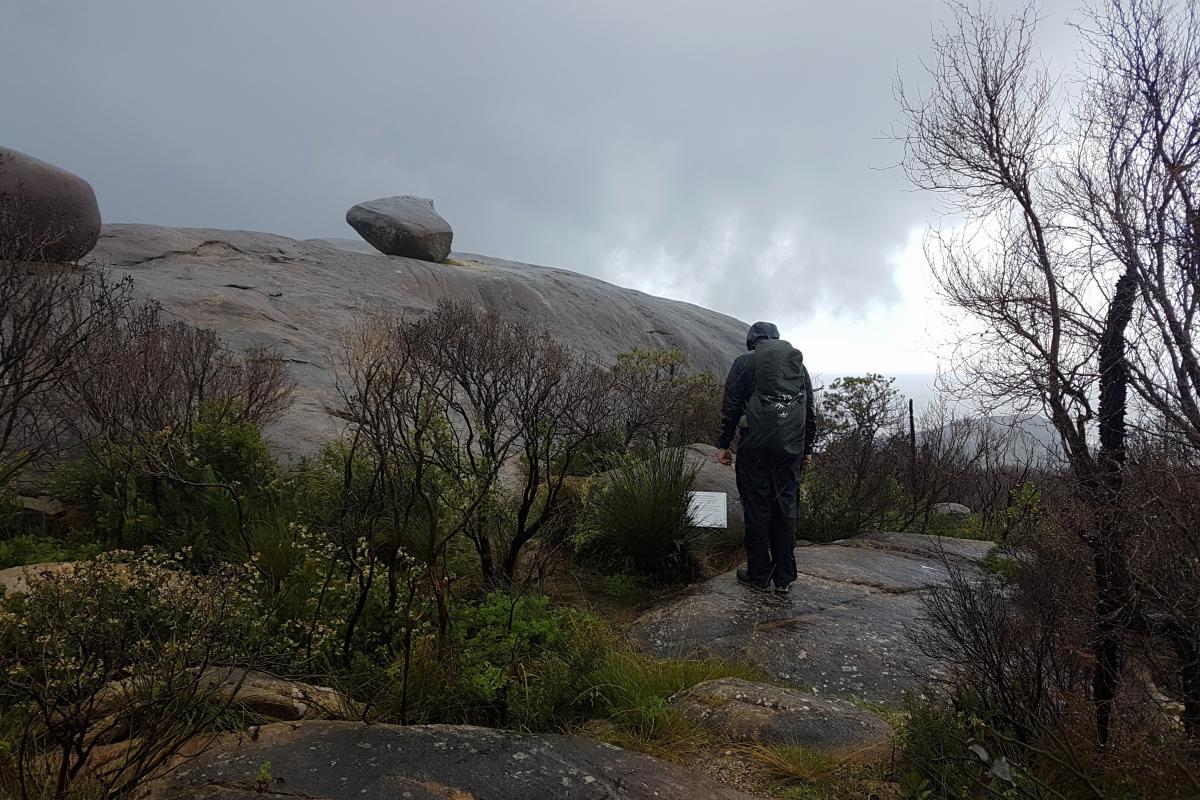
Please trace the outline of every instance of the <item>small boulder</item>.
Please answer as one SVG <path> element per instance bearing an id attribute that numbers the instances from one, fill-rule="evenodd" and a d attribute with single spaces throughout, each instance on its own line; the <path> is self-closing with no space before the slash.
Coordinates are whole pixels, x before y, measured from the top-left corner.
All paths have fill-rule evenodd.
<path id="1" fill-rule="evenodd" d="M 692 487 L 695 491 L 724 493 L 726 497 L 727 513 L 727 538 L 731 541 L 740 541 L 744 536 L 744 513 L 737 487 L 736 473 L 733 467 L 720 464 L 717 460 L 719 449 L 712 445 L 697 443 L 687 447 L 685 456 L 688 467 L 696 469 L 696 477 Z"/>
<path id="2" fill-rule="evenodd" d="M 87 181 L 67 171 L 17 151 L 0 147 L 0 240 L 7 243 L 0 257 L 24 261 L 71 262 L 80 259 L 94 248 L 100 235 L 101 217 L 94 191 Z"/>
<path id="3" fill-rule="evenodd" d="M 0 570 L 0 586 L 10 594 L 25 593 L 31 583 L 35 583 L 41 579 L 71 572 L 74 567 L 74 562 L 47 562 L 13 567 Z"/>
<path id="4" fill-rule="evenodd" d="M 228 667 L 209 667 L 201 673 L 196 682 L 197 693 L 210 695 L 214 700 L 235 705 L 260 716 L 274 720 L 289 721 L 336 718 L 344 714 L 346 706 L 338 692 L 334 689 L 276 677 L 259 671 Z M 144 693 L 147 687 L 144 680 L 126 679 L 107 686 L 97 697 L 94 709 L 97 715 L 112 714 L 123 704 Z"/>
<path id="5" fill-rule="evenodd" d="M 893 731 L 887 722 L 869 711 L 838 700 L 817 697 L 794 689 L 730 678 L 703 682 L 674 696 L 671 701 L 688 719 L 735 741 L 768 745 L 798 745 L 841 762 L 865 764 L 886 762 L 891 758 Z"/>
<path id="6" fill-rule="evenodd" d="M 379 199 L 358 204 L 349 209 L 345 219 L 364 239 L 378 250 L 388 255 L 401 256 L 435 262 L 444 262 L 451 252 L 453 231 L 449 223 L 436 212 L 431 199 L 409 196 L 399 196 Z"/>
<path id="7" fill-rule="evenodd" d="M 933 505 L 931 509 L 934 514 L 947 517 L 958 518 L 969 516 L 972 512 L 970 508 L 962 504 L 953 502 L 944 502 Z"/>
<path id="8" fill-rule="evenodd" d="M 335 689 L 276 677 L 259 671 L 214 667 L 205 671 L 199 681 L 201 687 L 214 689 L 223 701 L 230 701 L 258 715 L 277 720 L 290 721 L 306 719 L 328 719 L 340 717 L 347 710 L 340 694 Z"/>

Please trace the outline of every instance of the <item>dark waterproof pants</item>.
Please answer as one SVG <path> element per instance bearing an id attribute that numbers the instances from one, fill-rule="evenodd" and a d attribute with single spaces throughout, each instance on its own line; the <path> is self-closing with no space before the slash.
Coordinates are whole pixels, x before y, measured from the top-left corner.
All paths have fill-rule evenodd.
<path id="1" fill-rule="evenodd" d="M 788 585 L 796 579 L 797 571 L 794 553 L 799 470 L 792 464 L 771 464 L 743 450 L 737 454 L 735 467 L 738 489 L 744 511 L 745 527 L 745 543 L 750 581 L 764 585 L 772 582 L 778 586 Z"/>

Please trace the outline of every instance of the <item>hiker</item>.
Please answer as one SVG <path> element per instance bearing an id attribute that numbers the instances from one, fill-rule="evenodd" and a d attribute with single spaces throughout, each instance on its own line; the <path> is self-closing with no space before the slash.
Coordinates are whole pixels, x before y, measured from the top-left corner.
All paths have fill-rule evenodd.
<path id="1" fill-rule="evenodd" d="M 756 589 L 788 592 L 797 575 L 794 550 L 798 479 L 803 466 L 810 462 L 815 430 L 815 417 L 812 384 L 800 351 L 780 338 L 775 324 L 757 321 L 748 331 L 746 342 L 748 352 L 735 359 L 726 380 L 722 409 L 718 461 L 727 466 L 734 462 L 730 449 L 736 432 L 740 434 L 736 463 L 737 484 L 744 511 L 747 567 L 737 569 L 737 580 Z"/>

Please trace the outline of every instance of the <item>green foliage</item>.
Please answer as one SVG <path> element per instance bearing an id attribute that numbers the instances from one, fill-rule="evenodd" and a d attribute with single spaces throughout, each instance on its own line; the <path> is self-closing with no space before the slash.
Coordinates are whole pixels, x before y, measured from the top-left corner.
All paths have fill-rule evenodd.
<path id="1" fill-rule="evenodd" d="M 625 604 L 634 604 L 640 601 L 645 597 L 647 586 L 645 578 L 641 576 L 624 573 L 617 573 L 603 577 L 598 590 L 604 595 Z"/>
<path id="2" fill-rule="evenodd" d="M 683 448 L 670 448 L 645 461 L 631 461 L 607 474 L 596 478 L 585 499 L 583 514 L 576 531 L 576 545 L 584 553 L 640 574 L 669 579 L 688 579 L 696 575 L 697 567 L 693 550 L 696 538 L 692 525 L 689 493 L 695 478 L 695 470 L 688 466 Z"/>
<path id="3" fill-rule="evenodd" d="M 933 535 L 972 540 L 991 541 L 992 537 L 982 521 L 980 515 L 972 513 L 965 515 L 930 514 L 920 532 Z"/>
<path id="4" fill-rule="evenodd" d="M 1010 490 L 1009 503 L 1001 518 L 1003 527 L 997 538 L 1009 543 L 1018 545 L 1032 541 L 1047 523 L 1047 513 L 1042 495 L 1039 489 L 1034 483 L 1027 481 Z"/>
<path id="5" fill-rule="evenodd" d="M 267 499 L 264 494 L 279 478 L 280 470 L 254 422 L 221 422 L 203 415 L 191 430 L 164 437 L 154 446 L 108 442 L 95 444 L 84 457 L 60 465 L 50 478 L 50 490 L 55 496 L 90 513 L 96 535 L 108 545 L 135 549 L 154 543 L 175 551 L 189 550 L 200 563 L 231 559 L 239 561 L 249 555 L 246 541 L 250 519 L 249 507 Z"/>
<path id="6" fill-rule="evenodd" d="M 1166 749 L 1159 749 L 1154 757 L 1145 752 L 1135 761 L 1126 760 L 1131 756 L 1119 747 L 1100 755 L 1085 738 L 1077 741 L 1069 730 L 1023 741 L 1000 729 L 977 698 L 959 696 L 953 707 L 941 703 L 909 701 L 907 722 L 901 738 L 903 751 L 899 781 L 901 796 L 907 800 L 989 797 L 1037 800 L 1056 798 L 1107 800 L 1139 800 L 1193 797 L 1185 764 L 1163 757 Z M 1137 746 L 1155 746 L 1142 741 Z"/>
<path id="7" fill-rule="evenodd" d="M 77 776 L 84 775 L 95 724 L 109 731 L 136 730 L 141 738 L 140 752 L 125 766 L 104 772 L 104 794 L 121 796 L 197 732 L 220 728 L 227 704 L 217 700 L 217 689 L 195 680 L 195 671 L 217 664 L 254 664 L 272 622 L 245 593 L 239 572 L 229 569 L 200 576 L 181 571 L 179 561 L 149 554 L 112 553 L 36 579 L 24 591 L 0 597 L 0 716 L 19 730 L 20 756 L 35 785 L 52 787 L 57 796 L 65 796 Z"/>
<path id="8" fill-rule="evenodd" d="M 967 749 L 975 734 L 967 714 L 932 704 L 910 702 L 908 706 L 908 721 L 903 739 L 904 768 L 901 783 L 904 796 L 915 798 L 926 796 L 950 798 L 968 797 L 981 788 L 979 781 L 981 773 L 978 762 Z"/>
<path id="9" fill-rule="evenodd" d="M 822 425 L 826 432 L 834 434 L 850 434 L 871 439 L 886 428 L 899 416 L 900 393 L 894 387 L 895 379 L 872 373 L 862 376 L 849 376 L 835 379 L 823 393 L 821 405 Z"/>
<path id="10" fill-rule="evenodd" d="M 716 661 L 654 659 L 626 649 L 609 626 L 593 615 L 552 604 L 544 596 L 492 593 L 480 602 L 456 608 L 453 642 L 440 644 L 431 633 L 417 638 L 409 661 L 405 694 L 405 662 L 399 657 L 383 669 L 360 662 L 357 693 L 369 704 L 372 718 L 389 722 L 479 724 L 531 730 L 560 730 L 589 719 L 610 719 L 618 742 L 652 750 L 656 743 L 696 736 L 695 728 L 667 702 L 672 695 L 701 681 L 723 677 L 760 678 L 759 672 L 749 667 Z"/>
<path id="11" fill-rule="evenodd" d="M 710 373 L 697 373 L 689 370 L 687 356 L 680 349 L 660 350 L 639 349 L 619 354 L 612 370 L 621 409 L 622 427 L 619 453 L 630 451 L 644 458 L 669 445 L 684 445 L 711 438 L 713 422 L 718 417 L 723 385 Z"/>
<path id="12" fill-rule="evenodd" d="M 0 569 L 39 563 L 69 561 L 89 558 L 101 551 L 98 544 L 73 545 L 52 537 L 27 534 L 0 541 Z"/>
<path id="13" fill-rule="evenodd" d="M 1012 585 L 1016 583 L 1020 575 L 1021 567 L 1021 562 L 1015 555 L 1013 549 L 1003 546 L 997 546 L 990 551 L 980 563 L 980 567 L 985 573 L 996 576 L 1005 584 Z"/>
<path id="14" fill-rule="evenodd" d="M 114 680 L 133 674 L 137 665 L 157 660 L 165 643 L 181 644 L 201 629 L 213 638 L 205 643 L 228 659 L 243 653 L 268 621 L 259 619 L 256 610 L 243 604 L 232 572 L 198 576 L 179 571 L 180 561 L 149 553 L 137 556 L 127 552 L 114 552 L 83 562 L 66 571 L 37 579 L 27 591 L 4 597 L 0 605 L 0 659 L 6 668 L 3 685 L 10 691 L 61 691 L 73 696 L 87 689 L 89 680 Z M 97 652 L 107 657 L 97 661 Z"/>
<path id="15" fill-rule="evenodd" d="M 591 678 L 615 643 L 612 631 L 595 616 L 568 608 L 552 606 L 545 596 L 492 593 L 480 602 L 457 608 L 452 642 L 440 642 L 431 635 L 422 636 L 414 645 L 408 667 L 401 657 L 382 670 L 360 663 L 359 688 L 380 720 L 393 722 L 454 723 L 513 727 L 530 730 L 559 729 L 580 717 L 580 698 L 588 694 Z"/>
<path id="16" fill-rule="evenodd" d="M 899 521 L 899 514 L 907 502 L 902 483 L 890 477 L 874 481 L 869 488 L 866 481 L 850 481 L 837 466 L 837 462 L 824 455 L 803 471 L 800 486 L 800 502 L 798 506 L 797 536 L 820 543 L 831 542 L 868 530 L 894 530 L 903 527 Z"/>
<path id="17" fill-rule="evenodd" d="M 544 596 L 514 596 L 493 592 L 483 603 L 461 609 L 456 620 L 456 639 L 460 673 L 456 693 L 458 702 L 466 707 L 464 716 L 527 729 L 547 729 L 572 718 L 578 697 L 587 688 L 586 677 L 595 670 L 612 643 L 610 633 L 596 617 L 564 608 L 554 608 Z"/>
<path id="18" fill-rule="evenodd" d="M 571 476 L 586 477 L 602 473 L 623 462 L 626 450 L 623 432 L 614 430 L 596 436 L 584 443 L 572 453 L 569 464 L 564 464 L 561 457 L 552 464 L 553 473 L 563 472 Z"/>

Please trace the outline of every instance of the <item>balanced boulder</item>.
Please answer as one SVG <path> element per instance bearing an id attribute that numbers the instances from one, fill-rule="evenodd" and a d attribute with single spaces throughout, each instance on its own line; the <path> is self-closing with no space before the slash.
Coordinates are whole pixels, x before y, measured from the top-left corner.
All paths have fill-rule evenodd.
<path id="1" fill-rule="evenodd" d="M 96 197 L 89 183 L 76 175 L 17 151 L 0 147 L 0 242 L 5 243 L 0 257 L 24 261 L 69 262 L 78 260 L 92 250 L 99 238 L 101 219 Z"/>
<path id="2" fill-rule="evenodd" d="M 409 196 L 398 196 L 379 199 L 354 205 L 347 213 L 346 220 L 368 243 L 387 255 L 401 256 L 436 262 L 443 262 L 450 255 L 453 233 L 450 224 L 436 212 L 431 199 Z"/>

